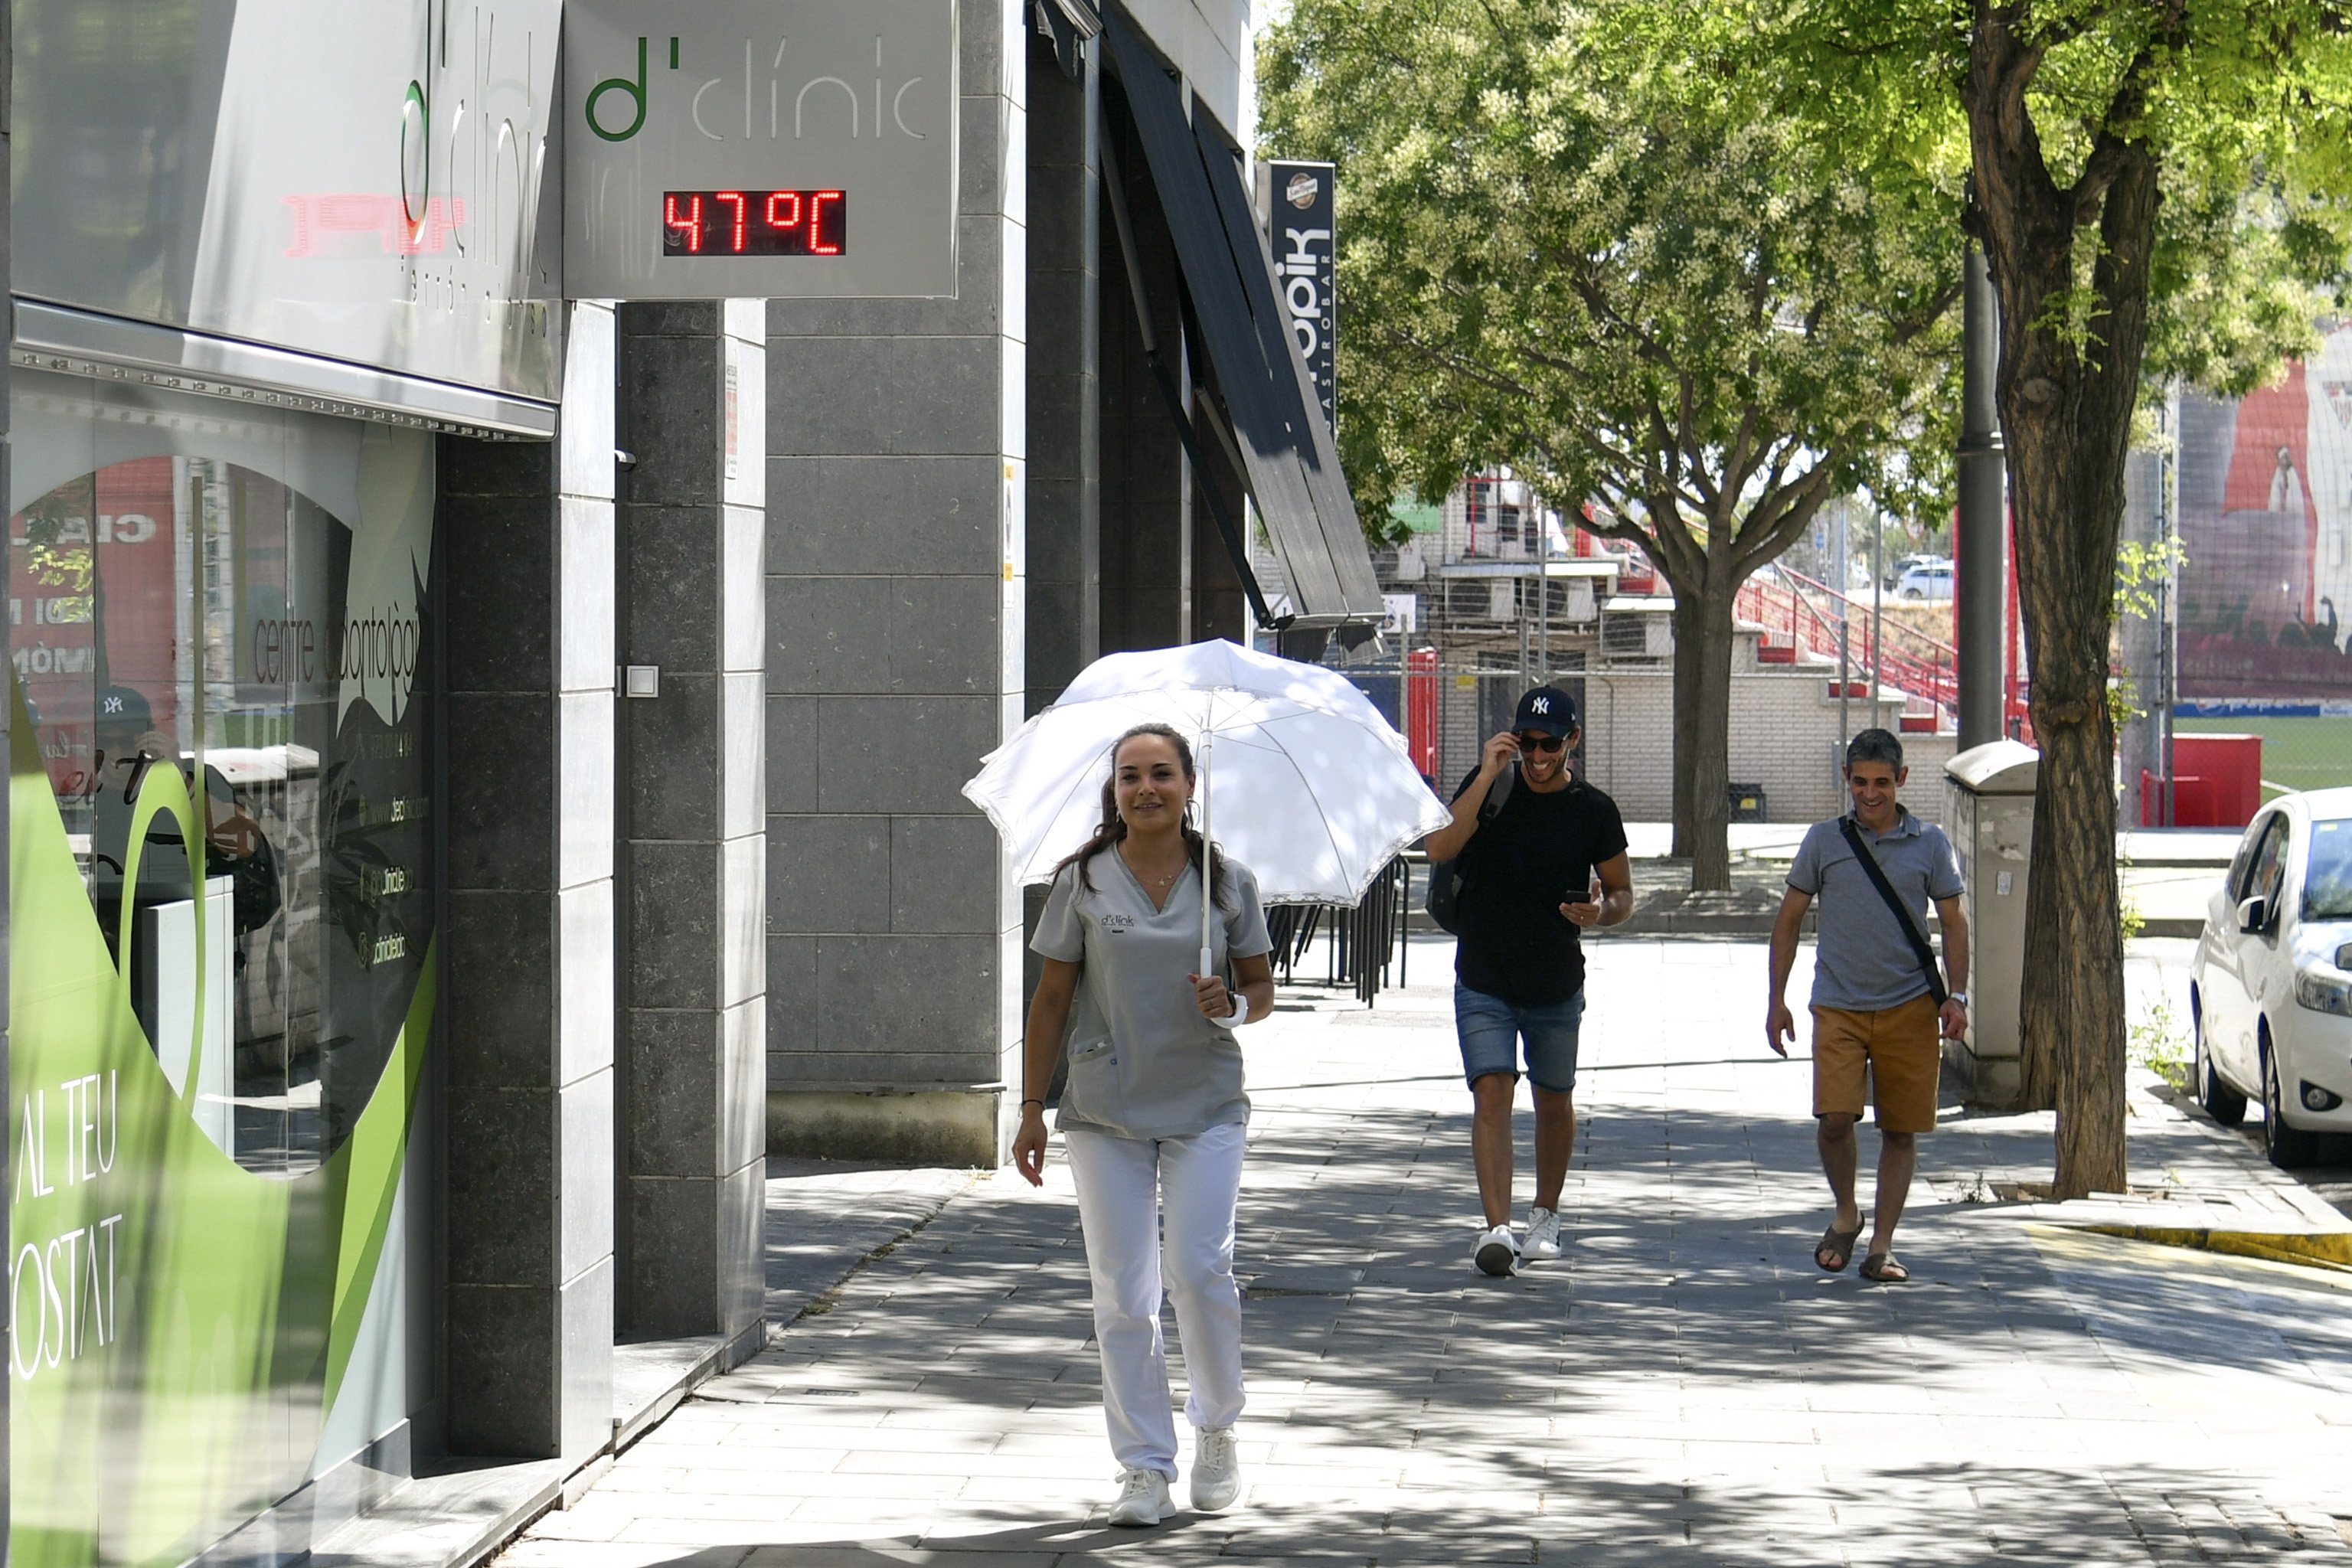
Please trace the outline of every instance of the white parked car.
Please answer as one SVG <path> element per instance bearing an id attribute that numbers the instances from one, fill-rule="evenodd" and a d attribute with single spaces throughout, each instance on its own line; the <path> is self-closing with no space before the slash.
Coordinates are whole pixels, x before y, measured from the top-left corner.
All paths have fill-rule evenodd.
<path id="1" fill-rule="evenodd" d="M 2286 1169 L 2314 1163 L 2322 1132 L 2352 1132 L 2352 787 L 2283 795 L 2265 805 L 2248 826 L 2223 884 L 2213 892 L 2192 967 L 2190 1001 L 2198 1099 L 2225 1126 L 2242 1121 L 2249 1099 L 2263 1105 L 2265 1148 L 2273 1163 Z"/>
<path id="2" fill-rule="evenodd" d="M 1903 571 L 1895 585 L 1895 596 L 1900 599 L 1920 601 L 1950 601 L 1954 596 L 1954 568 L 1949 562 L 1922 563 L 1912 563 Z"/>

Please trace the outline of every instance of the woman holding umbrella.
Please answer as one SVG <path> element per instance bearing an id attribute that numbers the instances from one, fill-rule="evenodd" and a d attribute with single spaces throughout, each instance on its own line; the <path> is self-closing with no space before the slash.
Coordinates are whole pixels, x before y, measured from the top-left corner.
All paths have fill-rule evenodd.
<path id="1" fill-rule="evenodd" d="M 1058 1116 L 1076 1189 L 1091 1279 L 1107 1423 L 1122 1480 L 1109 1523 L 1154 1526 L 1173 1510 L 1176 1440 L 1159 1310 L 1163 1283 L 1174 1304 L 1188 1371 L 1187 1416 L 1196 1434 L 1190 1489 L 1194 1508 L 1212 1512 L 1231 1505 L 1240 1488 L 1233 1426 L 1244 1405 L 1238 1291 L 1234 1276 L 1234 1219 L 1248 1112 L 1236 1027 L 1268 1016 L 1273 1004 L 1272 946 L 1252 872 L 1218 853 L 1187 820 L 1196 782 L 1192 747 L 1173 727 L 1151 722 L 1132 728 L 1115 743 L 1096 833 L 1058 866 L 1033 946 L 1046 961 L 1027 1018 L 1021 1126 L 1013 1148 L 1016 1167 L 1032 1184 L 1043 1184 L 1045 1095 L 1066 1037 L 1070 1067 Z M 1214 909 L 1207 963 L 1202 963 L 1204 898 Z"/>

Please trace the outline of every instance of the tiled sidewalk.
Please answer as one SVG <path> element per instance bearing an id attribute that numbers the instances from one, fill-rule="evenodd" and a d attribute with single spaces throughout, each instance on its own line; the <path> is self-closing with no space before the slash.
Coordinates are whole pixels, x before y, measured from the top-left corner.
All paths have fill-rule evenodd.
<path id="1" fill-rule="evenodd" d="M 1415 952 L 1416 987 L 1364 1010 L 1297 999 L 1248 1036 L 1256 1111 L 1241 1218 L 1252 1404 L 1241 1429 L 1246 1494 L 1234 1511 L 1131 1532 L 1100 1527 L 1110 1486 L 1075 1207 L 1059 1165 L 1040 1195 L 1003 1175 L 982 1182 L 782 1333 L 771 1352 L 689 1400 L 567 1510 L 548 1515 L 499 1561 L 513 1568 L 690 1564 L 695 1568 L 880 1568 L 884 1563 L 1922 1563 L 2352 1561 L 2331 1514 L 2352 1514 L 2352 1300 L 2331 1276 L 2081 1235 L 2023 1205 L 1963 1202 L 1983 1174 L 2047 1172 L 2048 1118 L 1967 1119 L 1930 1142 L 1902 1248 L 1915 1282 L 1886 1289 L 1820 1274 L 1809 1255 L 1825 1217 L 1806 1110 L 1807 1069 L 1761 1050 L 1761 950 L 1753 943 L 1614 942 L 1595 954 L 1580 1101 L 1587 1121 L 1567 1197 L 1569 1258 L 1495 1281 L 1468 1268 L 1475 1207 L 1441 955 Z M 2234 1144 L 2149 1102 L 2135 1124 L 2143 1184 L 2186 1172 L 2168 1212 L 2264 1187 Z"/>

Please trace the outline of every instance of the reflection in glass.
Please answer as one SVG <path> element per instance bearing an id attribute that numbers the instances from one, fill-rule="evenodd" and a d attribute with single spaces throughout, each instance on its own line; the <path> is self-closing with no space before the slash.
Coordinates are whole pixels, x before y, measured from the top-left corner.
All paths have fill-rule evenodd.
<path id="1" fill-rule="evenodd" d="M 421 970 L 429 922 L 427 784 L 419 583 L 406 583 L 405 610 L 352 605 L 354 537 L 351 526 L 275 479 L 217 458 L 158 456 L 114 464 L 51 489 L 11 520 L 12 660 L 95 911 L 156 1056 L 207 1136 L 250 1171 L 289 1178 L 314 1167 L 344 1141 L 382 1072 Z M 197 846 L 164 801 L 154 769 L 176 770 Z"/>

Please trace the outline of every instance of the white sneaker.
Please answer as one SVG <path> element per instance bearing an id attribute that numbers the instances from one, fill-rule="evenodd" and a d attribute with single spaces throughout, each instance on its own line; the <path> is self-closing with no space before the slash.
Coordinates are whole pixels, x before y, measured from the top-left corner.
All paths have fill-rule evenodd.
<path id="1" fill-rule="evenodd" d="M 1519 1255 L 1519 1245 L 1507 1222 L 1484 1232 L 1474 1253 L 1474 1262 L 1480 1270 L 1490 1276 L 1504 1277 L 1513 1273 Z"/>
<path id="2" fill-rule="evenodd" d="M 1195 1453 L 1190 1479 L 1191 1502 L 1195 1510 L 1216 1513 L 1233 1505 L 1240 1488 L 1236 1441 L 1230 1427 L 1219 1429 L 1199 1429 L 1196 1434 Z"/>
<path id="3" fill-rule="evenodd" d="M 1520 1255 L 1528 1261 L 1557 1260 L 1562 1254 L 1559 1239 L 1561 1219 L 1555 1210 L 1539 1207 L 1531 1208 L 1526 1238 Z"/>
<path id="4" fill-rule="evenodd" d="M 1120 1494 L 1108 1511 L 1108 1524 L 1134 1527 L 1155 1526 L 1174 1510 L 1167 1479 L 1156 1471 L 1139 1468 L 1129 1468 L 1122 1472 Z"/>

